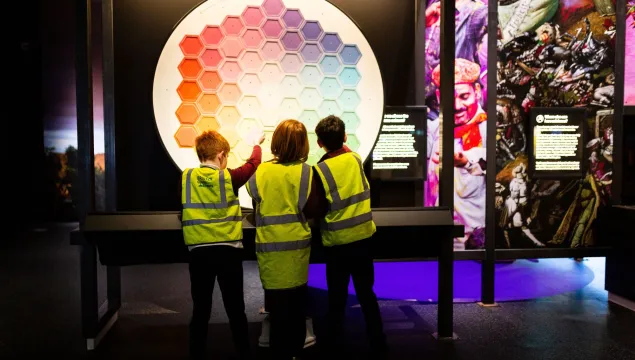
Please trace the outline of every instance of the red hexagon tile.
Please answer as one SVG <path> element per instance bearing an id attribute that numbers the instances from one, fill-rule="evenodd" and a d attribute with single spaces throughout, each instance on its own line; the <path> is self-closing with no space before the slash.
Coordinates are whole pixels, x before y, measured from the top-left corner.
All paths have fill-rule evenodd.
<path id="1" fill-rule="evenodd" d="M 222 31 L 219 26 L 207 26 L 201 33 L 200 37 L 205 45 L 212 46 L 217 46 L 223 39 L 224 35 Z"/>
<path id="2" fill-rule="evenodd" d="M 202 70 L 203 69 L 201 65 L 197 59 L 184 58 L 181 62 L 178 67 L 179 71 L 184 79 L 196 79 Z"/>
<path id="3" fill-rule="evenodd" d="M 213 69 L 218 67 L 222 61 L 223 57 L 218 49 L 207 49 L 203 51 L 200 57 L 202 64 L 207 68 Z"/>
<path id="4" fill-rule="evenodd" d="M 180 43 L 180 47 L 184 56 L 191 57 L 196 57 L 200 54 L 204 47 L 204 45 L 198 35 L 186 35 Z"/>

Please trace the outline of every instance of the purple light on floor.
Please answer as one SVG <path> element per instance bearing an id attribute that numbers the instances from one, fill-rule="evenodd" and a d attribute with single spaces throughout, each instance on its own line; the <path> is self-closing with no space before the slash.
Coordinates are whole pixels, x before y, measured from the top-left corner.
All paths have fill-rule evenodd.
<path id="1" fill-rule="evenodd" d="M 593 281 L 594 277 L 593 271 L 583 264 L 569 259 L 542 259 L 537 262 L 521 260 L 511 263 L 496 265 L 496 301 L 514 301 L 527 300 L 556 295 L 581 289 Z M 437 262 L 375 263 L 375 292 L 380 299 L 411 300 L 434 302 L 438 301 Z M 457 261 L 454 267 L 454 294 L 455 302 L 473 302 L 480 301 L 481 293 L 481 264 L 474 261 Z M 309 287 L 327 290 L 324 264 L 312 264 L 309 273 Z M 355 295 L 352 280 L 349 284 L 349 294 Z"/>

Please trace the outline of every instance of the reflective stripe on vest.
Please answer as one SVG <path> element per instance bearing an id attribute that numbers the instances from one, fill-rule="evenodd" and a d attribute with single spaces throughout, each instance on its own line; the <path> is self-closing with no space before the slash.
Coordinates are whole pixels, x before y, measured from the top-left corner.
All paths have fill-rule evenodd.
<path id="1" fill-rule="evenodd" d="M 307 202 L 310 191 L 312 172 L 311 167 L 303 163 L 289 164 L 263 163 L 247 183 L 247 190 L 256 203 L 254 214 L 256 225 L 256 250 L 262 284 L 265 289 L 288 289 L 308 283 L 308 271 L 311 241 L 311 232 L 302 211 Z"/>
<path id="2" fill-rule="evenodd" d="M 233 242 L 242 240 L 242 219 L 241 210 L 238 199 L 234 193 L 231 181 L 231 176 L 227 170 L 218 170 L 206 167 L 194 169 L 188 169 L 183 173 L 182 184 L 183 188 L 182 197 L 183 212 L 182 217 L 182 224 L 184 240 L 187 245 L 196 245 L 209 243 Z"/>
<path id="3" fill-rule="evenodd" d="M 328 195 L 329 205 L 328 213 L 320 224 L 323 242 L 325 246 L 342 245 L 370 237 L 375 231 L 375 226 L 372 220 L 372 212 L 370 206 L 370 188 L 364 173 L 361 158 L 355 153 L 350 152 L 328 159 L 316 165 L 317 170 L 323 180 L 323 185 Z M 350 172 L 351 164 L 351 157 L 355 159 L 359 172 L 357 177 Z M 340 172 L 334 175 L 332 168 Z M 338 186 L 338 181 L 342 181 L 342 186 Z"/>

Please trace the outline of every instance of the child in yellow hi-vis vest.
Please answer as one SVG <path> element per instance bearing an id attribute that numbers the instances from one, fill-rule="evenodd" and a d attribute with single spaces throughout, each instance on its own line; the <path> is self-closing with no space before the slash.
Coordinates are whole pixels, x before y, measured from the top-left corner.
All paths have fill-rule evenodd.
<path id="1" fill-rule="evenodd" d="M 361 157 L 344 145 L 347 139 L 344 122 L 336 116 L 328 116 L 320 121 L 315 128 L 319 146 L 327 152 L 314 168 L 319 202 L 317 206 L 324 215 L 319 223 L 322 240 L 327 256 L 328 316 L 328 344 L 337 351 L 342 332 L 348 293 L 349 280 L 352 276 L 356 294 L 365 318 L 367 331 L 373 357 L 384 358 L 387 351 L 386 340 L 377 299 L 373 289 L 374 283 L 374 265 L 369 240 L 376 230 L 370 206 L 370 185 L 365 175 Z"/>
<path id="2" fill-rule="evenodd" d="M 264 136 L 256 136 L 251 157 L 244 165 L 236 169 L 227 169 L 227 161 L 230 150 L 229 142 L 217 131 L 206 131 L 195 139 L 197 153 L 201 166 L 184 170 L 181 181 L 182 215 L 182 226 L 185 243 L 190 251 L 190 260 L 189 267 L 193 305 L 193 312 L 190 324 L 190 359 L 205 359 L 208 327 L 211 312 L 214 284 L 217 279 L 221 291 L 226 312 L 228 316 L 235 346 L 241 359 L 251 359 L 247 321 L 244 302 L 243 275 L 242 215 L 238 197 L 238 189 L 244 185 L 260 165 L 261 159 L 261 150 L 259 145 L 264 141 Z"/>

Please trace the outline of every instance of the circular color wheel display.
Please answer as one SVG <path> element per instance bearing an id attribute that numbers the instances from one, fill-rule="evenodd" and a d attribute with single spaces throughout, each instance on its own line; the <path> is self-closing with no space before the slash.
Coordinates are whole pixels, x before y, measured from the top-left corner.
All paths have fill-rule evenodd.
<path id="1" fill-rule="evenodd" d="M 367 160 L 381 126 L 384 103 L 383 86 L 379 66 L 368 42 L 354 22 L 336 7 L 325 0 L 209 0 L 199 5 L 180 21 L 164 46 L 156 68 L 153 87 L 153 105 L 156 124 L 165 148 L 180 170 L 200 165 L 193 145 L 196 136 L 207 130 L 218 130 L 229 142 L 232 150 L 229 156 L 228 168 L 236 168 L 249 158 L 252 149 L 247 140 L 257 130 L 265 131 L 266 140 L 263 146 L 263 161 L 271 160 L 270 143 L 275 126 L 284 119 L 296 119 L 304 123 L 308 132 L 311 149 L 307 163 L 314 166 L 323 154 L 314 131 L 317 121 L 329 115 L 339 115 L 345 123 L 348 136 L 347 145 Z M 243 187 L 240 191 L 240 202 L 243 207 L 251 208 L 251 201 Z"/>

